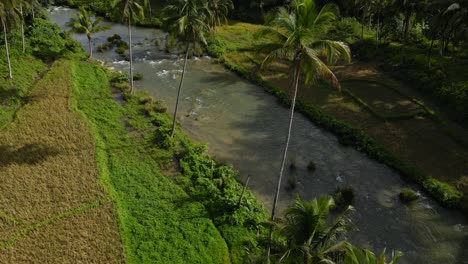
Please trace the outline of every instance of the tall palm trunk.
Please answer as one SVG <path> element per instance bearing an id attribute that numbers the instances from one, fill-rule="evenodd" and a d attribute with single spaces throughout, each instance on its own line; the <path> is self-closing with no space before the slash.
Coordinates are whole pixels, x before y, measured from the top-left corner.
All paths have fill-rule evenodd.
<path id="1" fill-rule="evenodd" d="M 176 120 L 178 109 L 180 96 L 186 70 L 186 67 L 188 58 L 190 43 L 187 43 L 186 51 L 185 53 L 183 69 L 180 82 L 179 84 L 177 96 L 176 100 L 176 104 L 174 113 L 172 126 L 171 133 L 171 137 L 173 137 L 175 132 Z"/>
<path id="2" fill-rule="evenodd" d="M 129 59 L 130 67 L 129 71 L 130 77 L 129 75 L 130 83 L 130 93 L 132 93 L 134 88 L 133 73 L 133 61 L 132 46 L 132 42 L 131 23 L 131 13 L 128 19 L 128 26 L 129 44 Z"/>
<path id="3" fill-rule="evenodd" d="M 8 43 L 7 34 L 7 30 L 5 22 L 6 21 L 2 18 L 1 20 L 3 28 L 4 35 L 5 47 L 6 51 L 7 61 L 9 72 L 9 78 L 12 79 L 13 79 L 12 71 L 11 66 L 10 58 L 9 53 Z"/>
<path id="4" fill-rule="evenodd" d="M 24 25 L 24 20 L 22 4 L 20 4 L 20 8 L 21 22 L 21 26 L 22 42 L 22 52 L 25 53 L 25 42 Z"/>
<path id="5" fill-rule="evenodd" d="M 278 178 L 276 190 L 273 203 L 271 216 L 270 220 L 273 221 L 275 217 L 276 213 L 276 208 L 279 196 L 281 184 L 287 156 L 291 135 L 295 107 L 298 88 L 300 71 L 300 61 L 296 59 L 295 63 L 294 74 L 294 83 L 293 81 L 294 89 L 293 96 L 291 106 L 291 111 L 288 130 L 281 164 L 279 178 Z M 267 252 L 267 256 L 266 263 L 269 263 L 269 259 L 270 255 L 272 234 L 274 226 L 270 225 Z"/>
<path id="6" fill-rule="evenodd" d="M 405 50 L 406 46 L 409 27 L 411 16 L 411 12 L 409 11 L 407 11 L 404 21 L 403 26 L 403 41 L 401 49 L 401 52 L 400 63 L 402 63 L 404 62 Z"/>
<path id="7" fill-rule="evenodd" d="M 91 35 L 88 34 L 87 36 L 89 49 L 89 57 L 91 60 L 93 51 L 92 46 L 92 40 Z"/>

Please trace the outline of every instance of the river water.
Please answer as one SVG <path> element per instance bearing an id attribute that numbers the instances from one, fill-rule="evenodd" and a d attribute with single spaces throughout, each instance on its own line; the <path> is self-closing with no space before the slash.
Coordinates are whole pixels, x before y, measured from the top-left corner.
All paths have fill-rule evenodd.
<path id="1" fill-rule="evenodd" d="M 404 251 L 405 255 L 398 263 L 427 263 L 431 264 L 468 263 L 468 220 L 460 213 L 443 208 L 423 193 L 421 200 L 407 207 L 399 202 L 398 195 L 403 188 L 410 187 L 419 191 L 418 186 L 410 186 L 402 180 L 398 174 L 384 165 L 370 159 L 365 155 L 351 148 L 340 145 L 335 136 L 317 127 L 299 113 L 294 120 L 289 162 L 294 162 L 297 168 L 294 172 L 287 169 L 280 196 L 280 209 L 282 210 L 293 201 L 295 194 L 304 199 L 311 199 L 320 195 L 332 193 L 338 187 L 351 186 L 355 192 L 355 211 L 352 215 L 352 222 L 359 230 L 349 235 L 350 240 L 357 244 L 379 252 L 384 248 Z M 194 140 L 208 144 L 210 154 L 220 160 L 233 165 L 241 173 L 240 180 L 244 181 L 248 174 L 252 175 L 249 187 L 266 208 L 270 209 L 278 175 L 289 115 L 289 111 L 278 103 L 276 99 L 218 64 L 208 57 L 192 58 L 188 63 L 185 83 L 182 93 L 178 120 L 185 131 Z M 136 82 L 136 89 L 148 93 L 158 100 L 163 100 L 172 113 L 183 62 L 182 57 L 167 54 L 154 44 L 165 38 L 159 30 L 144 28 L 133 28 L 134 58 L 134 71 L 144 74 L 144 80 Z M 107 67 L 127 72 L 129 64 L 113 51 L 94 53 L 94 58 L 104 62 Z M 110 23 L 112 29 L 94 34 L 94 46 L 106 42 L 107 37 L 117 33 L 127 40 L 127 26 Z M 64 29 L 74 10 L 55 6 L 50 13 L 51 19 Z M 297 180 L 297 187 L 292 191 L 286 189 L 288 178 L 294 174 Z M 72 35 L 88 49 L 85 35 Z M 316 171 L 312 173 L 307 172 L 307 165 L 311 160 L 316 164 Z"/>

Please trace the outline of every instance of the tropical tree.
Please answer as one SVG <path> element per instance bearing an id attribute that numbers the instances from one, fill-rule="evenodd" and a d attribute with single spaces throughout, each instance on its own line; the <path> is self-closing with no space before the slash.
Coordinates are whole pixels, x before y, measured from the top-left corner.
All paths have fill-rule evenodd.
<path id="1" fill-rule="evenodd" d="M 346 253 L 344 259 L 344 264 L 395 264 L 400 257 L 403 256 L 403 253 L 399 251 L 395 252 L 392 252 L 392 256 L 390 262 L 387 262 L 386 257 L 386 250 L 384 249 L 377 259 L 374 253 L 366 249 L 362 249 L 358 247 L 351 245 L 350 243 L 346 243 L 345 249 Z"/>
<path id="2" fill-rule="evenodd" d="M 172 138 L 175 132 L 176 120 L 180 96 L 186 70 L 187 62 L 191 48 L 195 53 L 201 50 L 203 46 L 207 44 L 204 34 L 210 30 L 206 23 L 207 19 L 206 1 L 201 0 L 179 0 L 174 3 L 165 7 L 164 11 L 166 18 L 164 21 L 165 27 L 170 33 L 171 38 L 177 41 L 185 44 L 185 52 L 183 68 L 178 90 L 171 132 L 171 136 Z"/>
<path id="3" fill-rule="evenodd" d="M 408 34 L 411 24 L 411 22 L 413 15 L 426 5 L 426 1 L 424 0 L 395 0 L 395 6 L 398 11 L 402 13 L 404 18 L 403 21 L 403 30 L 402 28 L 403 36 L 401 50 L 401 54 L 400 58 L 402 63 L 404 61 L 405 53 L 405 49 L 407 44 Z"/>
<path id="4" fill-rule="evenodd" d="M 319 263 L 332 263 L 342 257 L 347 242 L 341 238 L 352 228 L 347 223 L 346 215 L 354 208 L 349 207 L 340 215 L 329 221 L 329 210 L 335 206 L 334 201 L 331 197 L 323 196 L 308 202 L 296 198 L 295 203 L 286 209 L 284 220 L 278 223 L 279 232 L 286 240 L 286 250 L 280 259 L 280 262 L 289 258 L 298 258 L 302 257 L 304 264 Z"/>
<path id="5" fill-rule="evenodd" d="M 13 79 L 11 64 L 9 52 L 7 33 L 8 35 L 8 29 L 10 25 L 14 24 L 14 22 L 18 20 L 18 14 L 19 12 L 15 4 L 15 0 L 0 0 L 0 20 L 1 22 L 4 35 L 4 39 L 6 52 L 7 61 L 9 72 L 9 79 Z"/>
<path id="6" fill-rule="evenodd" d="M 340 59 L 349 62 L 351 59 L 349 47 L 344 42 L 325 40 L 321 40 L 336 19 L 338 11 L 336 5 L 328 4 L 319 9 L 313 0 L 293 0 L 289 6 L 289 10 L 283 6 L 279 8 L 275 18 L 270 22 L 269 26 L 260 31 L 259 36 L 269 35 L 278 40 L 274 43 L 270 44 L 264 47 L 271 50 L 262 63 L 263 67 L 276 60 L 287 60 L 291 62 L 293 71 L 290 90 L 292 91 L 291 110 L 288 129 L 281 164 L 276 190 L 273 203 L 271 218 L 273 220 L 276 213 L 276 208 L 290 140 L 297 94 L 301 73 L 305 74 L 305 82 L 308 87 L 318 78 L 324 78 L 330 81 L 333 86 L 339 90 L 340 86 L 339 81 L 327 65 L 321 58 L 326 58 L 328 63 L 333 63 Z M 270 249 L 268 246 L 267 257 L 269 254 Z M 270 239 L 272 233 L 270 229 Z"/>
<path id="7" fill-rule="evenodd" d="M 92 51 L 93 53 L 92 44 L 92 34 L 101 31 L 108 29 L 109 27 L 101 24 L 102 18 L 98 17 L 94 19 L 92 17 L 92 13 L 88 12 L 83 6 L 79 8 L 79 14 L 68 22 L 68 24 L 72 29 L 72 31 L 86 34 L 88 40 L 89 54 L 89 58 L 92 58 Z"/>
<path id="8" fill-rule="evenodd" d="M 24 6 L 25 8 L 29 7 L 29 2 L 25 0 L 19 0 L 18 2 L 17 0 L 17 5 L 19 5 L 19 9 L 21 25 L 20 26 L 21 30 L 22 42 L 22 51 L 24 54 L 25 50 L 25 36 L 24 27 L 25 19 L 23 9 Z"/>
<path id="9" fill-rule="evenodd" d="M 149 0 L 113 0 L 113 5 L 112 3 L 113 8 L 118 8 L 118 10 L 121 10 L 121 14 L 122 22 L 127 24 L 128 28 L 129 44 L 129 61 L 130 65 L 129 74 L 130 88 L 130 92 L 132 92 L 134 87 L 133 76 L 133 61 L 132 46 L 132 42 L 131 25 L 135 20 L 143 18 L 145 14 L 145 9 L 149 7 Z"/>
<path id="10" fill-rule="evenodd" d="M 230 10 L 234 8 L 233 4 L 231 0 L 207 0 L 207 8 L 206 8 L 209 13 L 208 20 L 209 26 L 214 30 L 212 31 L 216 31 L 216 27 L 221 25 L 222 23 L 227 21 L 227 16 Z"/>
<path id="11" fill-rule="evenodd" d="M 371 10 L 373 4 L 373 0 L 355 0 L 355 4 L 357 7 L 361 15 L 361 39 L 364 39 L 364 29 L 366 22 L 365 20 L 368 19 L 369 26 L 370 28 Z"/>

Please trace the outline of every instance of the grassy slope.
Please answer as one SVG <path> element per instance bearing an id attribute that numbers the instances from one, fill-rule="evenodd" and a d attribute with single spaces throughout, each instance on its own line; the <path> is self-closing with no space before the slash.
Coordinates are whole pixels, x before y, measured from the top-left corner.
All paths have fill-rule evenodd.
<path id="1" fill-rule="evenodd" d="M 333 91 L 328 87 L 320 85 L 309 91 L 300 87 L 298 109 L 317 124 L 332 131 L 345 141 L 374 158 L 401 172 L 407 179 L 415 181 L 423 185 L 425 189 L 440 201 L 448 206 L 463 207 L 462 194 L 453 188 L 467 181 L 463 176 L 463 172 L 466 167 L 466 157 L 459 155 L 459 148 L 451 148 L 457 146 L 449 136 L 444 133 L 444 128 L 438 127 L 437 123 L 429 119 L 413 119 L 391 122 L 383 122 L 364 109 L 351 98 Z M 245 77 L 263 86 L 270 92 L 279 97 L 282 103 L 288 104 L 287 94 L 288 86 L 288 67 L 280 64 L 274 64 L 260 74 L 256 74 L 261 60 L 255 52 L 255 45 L 260 43 L 253 36 L 262 26 L 235 22 L 229 25 L 218 28 L 217 35 L 209 49 L 210 53 L 221 58 L 225 65 Z M 448 138 L 440 144 L 434 144 L 433 138 Z M 431 175 L 442 181 L 450 182 L 451 186 L 428 177 Z M 421 131 L 425 131 L 425 137 L 421 137 Z M 406 160 L 418 166 L 409 165 Z M 377 139 L 375 141 L 367 135 Z M 435 174 L 434 167 L 438 170 Z M 407 146 L 412 143 L 411 147 Z"/>
<path id="2" fill-rule="evenodd" d="M 68 262 L 84 262 L 113 263 L 124 262 L 117 224 L 113 215 L 112 205 L 98 181 L 98 172 L 96 167 L 93 140 L 85 123 L 79 116 L 69 110 L 69 100 L 72 86 L 67 62 L 56 62 L 45 77 L 38 82 L 30 95 L 30 102 L 18 111 L 16 119 L 0 132 L 0 262 L 5 263 L 33 262 L 37 263 Z"/>
<path id="3" fill-rule="evenodd" d="M 203 205 L 191 199 L 183 190 L 162 174 L 158 160 L 161 154 L 151 146 L 151 141 L 146 134 L 136 132 L 128 134 L 123 117 L 135 128 L 151 130 L 152 126 L 131 103 L 120 106 L 110 97 L 109 81 L 105 72 L 97 66 L 85 63 L 78 63 L 73 65 L 74 95 L 75 108 L 87 119 L 96 141 L 97 160 L 103 180 L 110 189 L 112 196 L 116 203 L 127 257 L 130 263 L 229 263 L 229 253 L 225 241 L 214 225 Z"/>
<path id="4" fill-rule="evenodd" d="M 22 55 L 15 50 L 12 51 L 11 58 L 13 76 L 13 80 L 8 79 L 8 69 L 5 56 L 4 45 L 0 46 L 0 124 L 0 128 L 5 127 L 13 118 L 15 113 L 27 98 L 26 98 L 29 91 L 33 85 L 34 81 L 39 77 L 39 73 L 44 71 L 46 69 L 46 65 L 38 59 L 30 55 Z"/>

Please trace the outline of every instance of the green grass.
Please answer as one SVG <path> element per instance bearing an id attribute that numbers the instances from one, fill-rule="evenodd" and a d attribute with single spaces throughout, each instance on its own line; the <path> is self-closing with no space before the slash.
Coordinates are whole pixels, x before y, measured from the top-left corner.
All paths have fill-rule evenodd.
<path id="1" fill-rule="evenodd" d="M 11 122 L 17 110 L 26 102 L 28 93 L 39 76 L 41 72 L 46 71 L 46 65 L 40 60 L 30 55 L 23 55 L 15 50 L 12 51 L 11 56 L 11 60 L 13 76 L 13 80 L 8 77 L 8 67 L 6 61 L 6 54 L 3 44 L 0 47 L 0 128 L 4 127 Z"/>
<path id="2" fill-rule="evenodd" d="M 157 133 L 153 124 L 156 119 L 160 125 L 171 124 L 168 114 L 153 114 L 153 119 L 143 115 L 144 106 L 136 96 L 128 96 L 125 106 L 120 106 L 111 98 L 108 77 L 105 71 L 97 66 L 86 63 L 75 63 L 72 68 L 74 85 L 73 90 L 74 106 L 88 121 L 96 142 L 97 159 L 103 184 L 107 187 L 115 203 L 128 263 L 230 263 L 229 244 L 233 261 L 240 264 L 245 251 L 242 244 L 245 239 L 252 239 L 254 232 L 241 225 L 229 224 L 221 227 L 221 218 L 213 217 L 213 212 L 204 201 L 196 198 L 193 192 L 190 197 L 185 190 L 195 189 L 186 176 L 178 176 L 180 187 L 161 173 L 162 167 L 171 160 L 172 150 L 159 148 L 154 136 Z M 205 196 L 210 195 L 197 186 L 198 190 Z M 178 133 L 177 138 L 182 139 L 186 137 Z M 218 230 L 215 225 L 214 220 L 218 225 Z M 175 143 L 176 147 L 182 143 Z M 219 208 L 222 216 L 223 210 Z M 132 131 L 129 135 L 128 130 Z"/>

